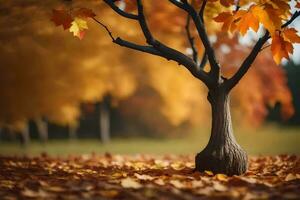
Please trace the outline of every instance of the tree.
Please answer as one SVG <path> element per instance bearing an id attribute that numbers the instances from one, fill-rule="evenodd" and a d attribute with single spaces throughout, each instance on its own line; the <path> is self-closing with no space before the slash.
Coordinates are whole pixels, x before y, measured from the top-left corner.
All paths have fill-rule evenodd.
<path id="1" fill-rule="evenodd" d="M 225 11 L 219 11 L 214 20 L 223 24 L 222 31 L 229 32 L 238 32 L 243 35 L 247 32 L 250 28 L 257 32 L 261 23 L 264 30 L 262 36 L 258 39 L 250 53 L 245 59 L 235 73 L 230 77 L 225 77 L 222 72 L 206 30 L 204 15 L 205 9 L 207 4 L 215 5 L 217 0 L 203 1 L 169 0 L 169 3 L 182 10 L 187 14 L 188 21 L 192 21 L 205 50 L 201 62 L 198 62 L 198 57 L 196 47 L 191 34 L 187 30 L 187 35 L 194 55 L 190 57 L 166 44 L 157 39 L 152 33 L 148 25 L 145 14 L 142 0 L 129 1 L 125 4 L 128 10 L 120 8 L 117 4 L 115 0 L 105 0 L 103 1 L 122 17 L 138 22 L 145 38 L 147 45 L 143 45 L 114 36 L 107 26 L 95 18 L 95 15 L 90 9 L 82 8 L 73 12 L 74 20 L 70 14 L 62 11 L 53 11 L 58 13 L 54 17 L 60 16 L 60 20 L 53 18 L 53 21 L 58 25 L 63 25 L 65 29 L 69 29 L 76 36 L 82 39 L 87 28 L 84 18 L 92 18 L 102 26 L 107 32 L 114 43 L 124 47 L 150 54 L 174 61 L 183 66 L 196 78 L 203 82 L 208 89 L 208 94 L 207 99 L 211 105 L 212 115 L 212 122 L 211 137 L 208 144 L 202 152 L 198 153 L 195 159 L 197 171 L 210 170 L 216 173 L 223 173 L 231 175 L 244 173 L 247 168 L 247 155 L 237 143 L 234 138 L 233 134 L 230 110 L 230 92 L 240 81 L 248 71 L 260 51 L 264 48 L 265 43 L 271 39 L 271 50 L 275 61 L 278 65 L 283 58 L 289 59 L 289 54 L 293 53 L 293 43 L 300 42 L 300 38 L 297 34 L 297 30 L 293 28 L 289 28 L 289 25 L 300 15 L 300 11 L 296 11 L 292 14 L 289 12 L 290 8 L 289 1 L 284 0 L 268 1 L 261 0 L 257 1 L 239 1 L 225 1 L 221 0 L 220 4 L 228 9 Z M 207 60 L 211 68 L 208 72 L 203 69 Z M 136 12 L 129 11 L 132 7 L 136 8 Z M 298 1 L 296 7 L 300 8 L 300 4 Z M 186 29 L 189 30 L 189 22 Z"/>

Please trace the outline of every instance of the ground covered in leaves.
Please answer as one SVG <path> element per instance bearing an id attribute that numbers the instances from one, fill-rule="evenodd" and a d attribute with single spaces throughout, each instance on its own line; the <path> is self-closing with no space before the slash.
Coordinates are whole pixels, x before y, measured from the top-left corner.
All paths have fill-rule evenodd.
<path id="1" fill-rule="evenodd" d="M 245 175 L 229 177 L 222 174 L 214 174 L 209 171 L 203 173 L 193 172 L 193 156 L 160 156 L 139 155 L 135 156 L 105 155 L 70 156 L 66 158 L 56 158 L 45 155 L 37 157 L 0 157 L 0 199 L 123 199 L 164 199 L 232 199 L 300 199 L 300 156 L 285 155 L 269 157 L 251 157 L 248 171 Z"/>

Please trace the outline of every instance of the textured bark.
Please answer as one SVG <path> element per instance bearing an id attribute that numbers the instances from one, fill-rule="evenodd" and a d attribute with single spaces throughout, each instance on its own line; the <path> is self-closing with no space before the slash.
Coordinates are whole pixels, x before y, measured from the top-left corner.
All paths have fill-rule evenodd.
<path id="1" fill-rule="evenodd" d="M 228 94 L 225 90 L 217 89 L 208 93 L 208 99 L 211 105 L 212 111 L 212 127 L 210 140 L 205 148 L 202 152 L 198 153 L 195 159 L 196 165 L 196 170 L 199 171 L 209 170 L 215 173 L 221 173 L 229 175 L 239 175 L 244 173 L 247 169 L 247 155 L 243 149 L 238 145 L 234 137 L 233 133 L 230 110 L 230 99 Z"/>

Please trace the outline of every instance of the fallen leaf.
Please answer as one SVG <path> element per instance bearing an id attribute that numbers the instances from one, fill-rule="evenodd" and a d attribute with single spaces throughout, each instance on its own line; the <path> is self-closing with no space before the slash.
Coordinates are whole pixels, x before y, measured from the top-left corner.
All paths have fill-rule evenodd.
<path id="1" fill-rule="evenodd" d="M 121 186 L 125 188 L 129 188 L 138 189 L 142 187 L 142 185 L 138 182 L 131 178 L 126 178 L 122 180 L 121 181 Z"/>

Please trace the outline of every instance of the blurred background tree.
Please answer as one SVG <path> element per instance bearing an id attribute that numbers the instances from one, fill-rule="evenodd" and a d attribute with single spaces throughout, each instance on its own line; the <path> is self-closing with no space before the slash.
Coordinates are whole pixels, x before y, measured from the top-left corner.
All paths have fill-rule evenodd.
<path id="1" fill-rule="evenodd" d="M 110 135 L 110 118 L 113 119 L 113 131 L 125 133 L 133 132 L 146 133 L 150 135 L 164 134 L 169 135 L 185 132 L 194 127 L 205 126 L 209 120 L 209 108 L 203 100 L 206 96 L 205 88 L 184 69 L 162 59 L 138 53 L 112 45 L 106 33 L 92 22 L 88 25 L 94 30 L 87 33 L 84 43 L 69 37 L 68 33 L 55 28 L 50 20 L 51 8 L 56 8 L 62 6 L 62 1 L 45 0 L 43 1 L 30 0 L 26 1 L 9 1 L 1 2 L 0 22 L 1 26 L 0 35 L 1 44 L 0 49 L 1 64 L 0 69 L 0 124 L 3 129 L 21 133 L 25 143 L 30 142 L 28 123 L 33 121 L 42 139 L 47 140 L 48 122 L 62 126 L 68 127 L 69 136 L 75 138 L 78 132 L 83 135 L 93 131 L 95 136 L 99 134 L 103 142 L 109 141 Z M 234 119 L 243 125 L 260 126 L 268 115 L 268 109 L 280 104 L 280 111 L 284 119 L 290 117 L 293 113 L 292 97 L 288 86 L 284 70 L 275 64 L 268 49 L 265 49 L 255 62 L 248 75 L 235 90 L 232 99 Z M 150 25 L 160 39 L 174 47 L 190 53 L 189 43 L 186 39 L 186 17 L 184 13 L 163 1 L 157 0 L 146 5 L 154 15 L 150 19 Z M 219 34 L 219 40 L 214 43 L 219 58 L 222 65 L 227 66 L 224 70 L 227 75 L 233 73 L 250 50 L 240 45 L 237 37 L 233 36 L 231 40 Z M 124 36 L 133 41 L 140 41 L 142 37 L 137 25 L 129 21 L 119 23 L 118 16 L 106 6 L 96 1 L 85 1 L 85 7 L 90 7 L 102 14 L 100 19 L 109 24 L 116 35 Z M 212 19 L 215 11 L 208 6 L 206 19 Z M 220 27 L 212 21 L 208 31 L 213 32 Z M 63 6 L 80 6 L 83 1 L 74 1 Z M 291 81 L 291 88 L 297 88 L 292 84 L 298 84 Z M 200 41 L 195 42 L 201 50 Z M 166 17 L 171 20 L 159 20 Z M 90 122 L 86 121 L 90 115 Z M 95 129 L 88 129 L 91 125 Z M 291 78 L 293 73 L 288 72 Z M 233 52 L 231 48 L 238 49 Z M 130 9 L 130 3 L 126 7 Z"/>

